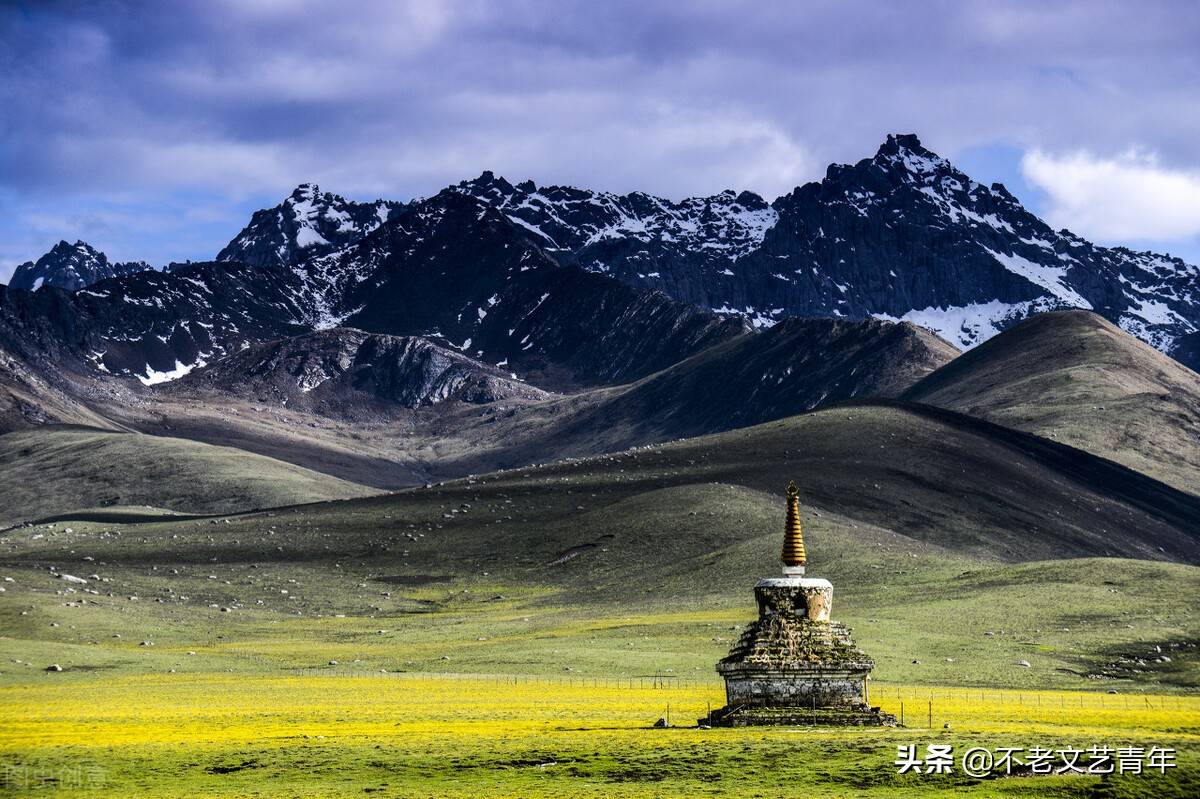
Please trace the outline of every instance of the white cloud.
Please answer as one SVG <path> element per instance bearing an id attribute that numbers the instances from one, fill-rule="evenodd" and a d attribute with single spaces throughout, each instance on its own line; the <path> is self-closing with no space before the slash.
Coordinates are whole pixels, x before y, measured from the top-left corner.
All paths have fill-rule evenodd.
<path id="1" fill-rule="evenodd" d="M 1117 157 L 1100 157 L 1084 152 L 1052 154 L 1039 150 L 1027 152 L 1022 161 L 1022 170 L 1026 179 L 1048 194 L 1047 220 L 1056 227 L 1065 227 L 1082 236 L 1103 241 L 1140 240 L 1170 241 L 1187 239 L 1200 233 L 1200 173 L 1173 170 L 1162 166 L 1154 155 L 1131 151 Z"/>

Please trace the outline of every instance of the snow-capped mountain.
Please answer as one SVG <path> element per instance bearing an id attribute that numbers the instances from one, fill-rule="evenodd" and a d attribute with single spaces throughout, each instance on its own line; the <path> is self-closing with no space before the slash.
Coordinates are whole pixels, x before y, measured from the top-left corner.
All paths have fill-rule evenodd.
<path id="1" fill-rule="evenodd" d="M 9 284 L 11 288 L 35 291 L 44 285 L 57 287 L 67 291 L 75 291 L 107 278 L 149 270 L 150 266 L 144 262 L 126 262 L 110 263 L 104 253 L 99 251 L 82 241 L 76 241 L 74 245 L 62 240 L 35 262 L 24 262 L 17 267 Z"/>
<path id="2" fill-rule="evenodd" d="M 235 261 L 256 265 L 294 265 L 306 260 L 350 245 L 375 229 L 404 205 L 399 202 L 382 200 L 366 203 L 350 201 L 338 195 L 321 191 L 316 184 L 300 184 L 278 207 L 256 211 L 247 227 L 217 254 L 217 261 Z"/>
<path id="3" fill-rule="evenodd" d="M 778 213 L 754 193 L 727 190 L 711 197 L 685 199 L 677 202 L 639 192 L 623 195 L 560 186 L 538 187 L 530 180 L 515 185 L 486 171 L 478 178 L 452 188 L 491 204 L 532 234 L 537 244 L 565 265 L 576 265 L 593 272 L 608 273 L 628 283 L 659 288 L 678 298 L 690 298 L 696 272 L 722 274 L 734 263 L 760 247 L 767 231 L 778 222 Z"/>
<path id="4" fill-rule="evenodd" d="M 747 329 L 742 319 L 729 319 L 671 299 L 664 294 L 628 286 L 610 278 L 560 266 L 528 238 L 528 232 L 485 203 L 453 190 L 406 206 L 352 246 L 293 265 L 268 261 L 252 264 L 230 261 L 190 264 L 100 282 L 69 296 L 0 290 L 0 343 L 27 354 L 53 350 L 99 372 L 139 379 L 147 385 L 168 382 L 259 343 L 344 325 L 386 335 L 425 337 L 471 357 L 518 374 L 548 388 L 620 382 L 644 376 Z"/>
<path id="5" fill-rule="evenodd" d="M 624 195 L 506 181 L 489 173 L 413 203 L 354 203 L 305 183 L 275 208 L 259 211 L 212 263 L 190 264 L 101 281 L 64 299 L 12 291 L 0 296 L 0 324 L 9 319 L 14 352 L 49 346 L 73 351 L 92 368 L 153 383 L 166 382 L 258 343 L 340 326 L 378 334 L 425 337 L 478 361 L 499 366 L 550 390 L 631 381 L 756 327 L 770 326 L 789 316 L 908 320 L 929 328 L 960 347 L 970 347 L 1034 312 L 1063 307 L 1090 308 L 1192 367 L 1200 360 L 1198 269 L 1175 258 L 1093 245 L 1066 231 L 1053 231 L 998 184 L 984 187 L 909 136 L 890 136 L 874 157 L 850 166 L 831 166 L 823 180 L 802 186 L 769 204 L 745 191 L 674 202 L 639 193 Z"/>
<path id="6" fill-rule="evenodd" d="M 546 250 L 581 253 L 604 242 L 636 241 L 645 244 L 674 245 L 681 253 L 722 255 L 734 261 L 757 248 L 779 217 L 760 197 L 752 193 L 727 190 L 715 196 L 674 202 L 639 192 L 623 195 L 558 186 L 538 188 L 531 180 L 514 186 L 488 171 L 473 181 L 465 181 L 452 188 L 491 204 L 537 236 Z M 584 265 L 600 272 L 607 271 L 605 263 L 583 259 Z"/>
<path id="7" fill-rule="evenodd" d="M 823 181 L 806 184 L 768 205 L 754 194 L 728 191 L 713 197 L 674 202 L 638 193 L 621 196 L 563 187 L 540 188 L 529 182 L 514 185 L 489 173 L 454 188 L 493 204 L 523 228 L 558 262 L 610 274 L 633 285 L 662 289 L 673 297 L 721 312 L 741 315 L 761 326 L 789 316 L 881 317 L 910 320 L 927 327 L 960 346 L 969 348 L 1034 312 L 1063 307 L 1091 308 L 1154 346 L 1194 365 L 1200 305 L 1196 284 L 1200 269 L 1175 258 L 1120 248 L 1100 248 L 1067 231 L 1055 231 L 1027 210 L 1001 185 L 983 186 L 922 145 L 914 135 L 893 135 L 871 157 L 851 166 L 831 165 Z"/>
<path id="8" fill-rule="evenodd" d="M 1066 231 L 1055 231 L 1027 210 L 1001 185 L 982 186 L 921 145 L 915 136 L 890 136 L 874 157 L 850 166 L 831 166 L 823 182 L 804 185 L 774 203 L 781 220 L 765 239 L 763 247 L 744 262 L 747 279 L 742 300 L 751 304 L 776 297 L 786 313 L 897 317 L 927 326 L 959 345 L 968 348 L 1034 312 L 1066 306 L 1094 310 L 1162 350 L 1172 352 L 1200 323 L 1200 296 L 1196 292 L 1198 269 L 1177 259 L 1119 248 L 1100 248 Z"/>

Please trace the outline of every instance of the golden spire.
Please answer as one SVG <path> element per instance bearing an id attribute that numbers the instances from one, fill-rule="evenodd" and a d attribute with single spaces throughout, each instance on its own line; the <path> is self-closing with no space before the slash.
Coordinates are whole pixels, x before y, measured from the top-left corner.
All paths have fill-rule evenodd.
<path id="1" fill-rule="evenodd" d="M 802 574 L 806 563 L 806 555 L 803 538 L 798 499 L 799 493 L 795 482 L 790 482 L 787 488 L 787 513 L 785 525 L 785 538 L 781 558 L 786 573 L 794 571 Z"/>

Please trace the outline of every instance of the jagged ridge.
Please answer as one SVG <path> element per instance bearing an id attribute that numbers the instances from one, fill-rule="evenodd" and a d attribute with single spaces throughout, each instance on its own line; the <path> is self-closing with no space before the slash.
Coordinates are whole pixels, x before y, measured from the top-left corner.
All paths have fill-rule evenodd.
<path id="1" fill-rule="evenodd" d="M 82 241 L 77 240 L 73 245 L 63 240 L 34 262 L 24 262 L 17 267 L 9 284 L 9 288 L 35 291 L 43 286 L 52 286 L 68 291 L 75 291 L 107 278 L 136 273 L 150 269 L 149 265 L 144 262 L 124 262 L 110 263 L 106 255 Z"/>

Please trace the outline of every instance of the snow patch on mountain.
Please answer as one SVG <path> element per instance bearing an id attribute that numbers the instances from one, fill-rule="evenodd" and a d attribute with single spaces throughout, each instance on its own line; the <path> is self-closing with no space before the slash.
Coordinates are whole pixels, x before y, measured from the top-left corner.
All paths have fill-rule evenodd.
<path id="1" fill-rule="evenodd" d="M 1009 303 L 993 300 L 988 302 L 971 304 L 966 306 L 932 307 L 911 310 L 899 317 L 883 313 L 872 314 L 876 318 L 897 322 L 906 321 L 927 329 L 964 350 L 970 349 L 1003 330 L 1004 323 L 1022 318 L 1030 303 Z"/>
<path id="2" fill-rule="evenodd" d="M 1092 304 L 1065 283 L 1066 270 L 1058 267 L 1042 265 L 1017 255 L 1004 254 L 985 247 L 983 249 L 993 258 L 1010 271 L 1049 291 L 1054 296 L 1069 306 L 1089 310 L 1093 308 Z"/>
<path id="3" fill-rule="evenodd" d="M 138 375 L 138 379 L 143 385 L 152 386 L 176 380 L 185 376 L 195 369 L 206 366 L 205 361 L 201 360 L 191 364 L 184 364 L 176 359 L 174 370 L 157 371 L 147 364 L 145 375 Z"/>

